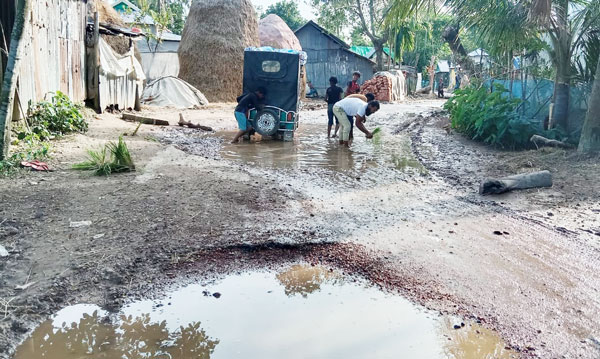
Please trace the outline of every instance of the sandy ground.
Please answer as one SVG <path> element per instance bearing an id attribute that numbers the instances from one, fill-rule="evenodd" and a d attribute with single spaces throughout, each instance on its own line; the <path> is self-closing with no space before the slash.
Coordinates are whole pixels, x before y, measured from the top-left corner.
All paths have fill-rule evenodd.
<path id="1" fill-rule="evenodd" d="M 255 165 L 221 156 L 224 140 L 233 133 L 232 104 L 215 104 L 206 109 L 183 111 L 185 119 L 215 128 L 219 135 L 172 127 L 142 126 L 136 137 L 125 136 L 139 171 L 100 179 L 68 168 L 83 159 L 85 150 L 134 131 L 136 125 L 107 114 L 91 121 L 89 134 L 66 137 L 55 144 L 52 173 L 22 173 L 0 180 L 0 244 L 7 248 L 10 256 L 0 259 L 0 357 L 10 357 L 16 345 L 46 316 L 71 303 L 95 303 L 113 311 L 131 300 L 155 295 L 173 281 L 221 275 L 251 267 L 273 266 L 298 259 L 328 265 L 369 280 L 429 308 L 463 316 L 498 331 L 510 346 L 524 357 L 555 358 L 598 358 L 600 354 L 600 288 L 599 223 L 598 158 L 584 158 L 563 150 L 505 152 L 481 146 L 445 130 L 447 120 L 439 111 L 441 101 L 415 101 L 405 104 L 385 105 L 368 126 L 383 126 L 387 142 L 406 151 L 395 169 L 372 165 L 377 161 L 360 153 L 371 145 L 359 134 L 352 152 L 334 149 L 328 156 L 335 163 L 350 163 L 345 170 L 309 166 Z M 522 191 L 494 197 L 479 197 L 477 187 L 482 178 L 540 169 L 551 169 L 556 184 L 550 189 Z M 303 111 L 302 120 L 311 133 L 325 123 L 325 110 Z M 144 109 L 143 114 L 177 123 L 180 111 Z M 90 227 L 70 228 L 74 221 L 92 221 Z"/>

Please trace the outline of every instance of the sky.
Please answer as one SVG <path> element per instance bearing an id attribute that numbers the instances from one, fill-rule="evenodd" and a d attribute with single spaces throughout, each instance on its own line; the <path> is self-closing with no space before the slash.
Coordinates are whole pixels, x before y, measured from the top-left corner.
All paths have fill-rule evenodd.
<path id="1" fill-rule="evenodd" d="M 316 19 L 316 17 L 311 6 L 310 6 L 303 0 L 295 0 L 298 4 L 299 10 L 303 18 L 308 20 L 312 20 Z M 255 7 L 262 7 L 263 12 L 269 6 L 279 1 L 277 0 L 251 0 L 251 1 Z"/>

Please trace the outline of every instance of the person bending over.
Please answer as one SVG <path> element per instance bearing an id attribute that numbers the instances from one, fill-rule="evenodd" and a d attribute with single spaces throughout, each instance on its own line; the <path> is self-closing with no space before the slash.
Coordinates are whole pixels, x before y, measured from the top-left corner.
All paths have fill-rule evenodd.
<path id="1" fill-rule="evenodd" d="M 347 96 L 346 98 L 358 98 L 368 103 L 368 102 L 376 100 L 375 99 L 375 95 L 372 93 L 368 93 L 364 95 L 362 94 L 355 94 Z M 349 138 L 349 145 L 351 145 L 353 140 L 353 139 L 354 117 L 350 116 L 348 116 L 348 120 L 350 121 L 351 126 Z"/>
<path id="2" fill-rule="evenodd" d="M 254 92 L 242 95 L 237 98 L 238 104 L 235 110 L 234 114 L 238 124 L 238 131 L 233 139 L 230 143 L 238 143 L 239 139 L 245 134 L 249 132 L 251 128 L 249 127 L 248 122 L 247 113 L 249 109 L 256 108 L 261 108 L 266 95 L 266 89 L 263 87 L 258 87 L 256 91 Z"/>
<path id="3" fill-rule="evenodd" d="M 357 98 L 345 98 L 334 105 L 333 111 L 341 126 L 340 135 L 340 144 L 349 147 L 349 138 L 351 126 L 348 116 L 356 117 L 356 125 L 358 129 L 365 133 L 367 138 L 371 138 L 373 137 L 372 133 L 365 128 L 364 123 L 366 121 L 366 117 L 376 112 L 380 109 L 380 105 L 378 101 L 372 101 L 367 103 Z"/>

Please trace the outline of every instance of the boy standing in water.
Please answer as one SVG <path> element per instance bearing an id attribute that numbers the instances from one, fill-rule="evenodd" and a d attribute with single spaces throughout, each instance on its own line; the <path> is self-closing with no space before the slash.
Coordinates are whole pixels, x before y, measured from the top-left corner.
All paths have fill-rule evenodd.
<path id="1" fill-rule="evenodd" d="M 328 105 L 328 138 L 332 137 L 331 136 L 331 131 L 333 124 L 334 118 L 333 107 L 335 103 L 341 100 L 343 92 L 343 89 L 337 85 L 338 81 L 336 77 L 329 78 L 330 86 L 326 91 L 325 99 Z M 339 128 L 339 122 L 336 117 L 335 121 L 336 125 L 333 137 L 337 137 L 337 133 Z"/>
<path id="2" fill-rule="evenodd" d="M 252 108 L 258 108 L 262 106 L 262 102 L 266 95 L 266 89 L 263 87 L 259 87 L 255 92 L 246 94 L 238 97 L 238 104 L 235 110 L 234 114 L 238 124 L 239 129 L 231 143 L 233 144 L 238 143 L 240 137 L 249 132 L 248 125 L 248 120 L 246 116 L 247 111 Z"/>

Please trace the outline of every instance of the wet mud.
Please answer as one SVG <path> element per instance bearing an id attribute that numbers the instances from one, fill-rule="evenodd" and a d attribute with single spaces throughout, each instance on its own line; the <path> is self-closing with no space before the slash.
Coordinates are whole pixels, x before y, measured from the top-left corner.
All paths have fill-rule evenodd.
<path id="1" fill-rule="evenodd" d="M 3 184 L 0 200 L 10 205 L 0 210 L 0 227 L 7 228 L 0 241 L 11 254 L 0 263 L 4 271 L 0 296 L 6 311 L 0 329 L 0 357 L 10 358 L 16 345 L 49 316 L 76 303 L 93 303 L 108 312 L 85 316 L 83 326 L 97 329 L 108 343 L 132 341 L 122 336 L 124 325 L 134 331 L 150 328 L 161 348 L 175 356 L 172 345 L 184 332 L 191 341 L 199 340 L 198 353 L 216 352 L 233 339 L 214 333 L 203 315 L 188 323 L 152 319 L 152 314 L 165 313 L 169 294 L 183 288 L 196 288 L 200 299 L 220 303 L 229 296 L 243 298 L 236 278 L 259 277 L 241 282 L 267 283 L 257 291 L 279 290 L 282 302 L 322 296 L 324 287 L 340 288 L 338 278 L 351 287 L 361 282 L 377 296 L 396 298 L 427 317 L 419 317 L 419 325 L 435 322 L 435 340 L 465 344 L 451 349 L 443 345 L 444 358 L 469 358 L 466 353 L 484 346 L 522 358 L 597 358 L 600 352 L 599 283 L 600 257 L 594 243 L 596 198 L 580 198 L 582 229 L 561 220 L 573 215 L 571 206 L 552 200 L 560 195 L 566 201 L 573 192 L 527 191 L 500 198 L 480 198 L 475 191 L 480 176 L 501 174 L 490 165 L 499 159 L 493 150 L 481 148 L 448 132 L 438 102 L 427 101 L 386 106 L 366 124 L 368 128 L 382 127 L 382 137 L 369 141 L 355 129 L 355 141 L 350 151 L 325 138 L 325 110 L 302 112 L 302 125 L 295 142 L 285 143 L 262 140 L 231 146 L 226 141 L 233 134 L 215 125 L 216 133 L 174 128 L 153 130 L 131 145 L 141 158 L 138 173 L 102 179 L 91 178 L 63 170 L 41 177 L 24 177 Z M 59 333 L 63 323 L 45 322 L 40 329 Z M 90 227 L 69 228 L 69 221 L 91 220 Z M 145 308 L 122 317 L 133 303 L 145 303 Z M 549 202 L 557 216 L 537 216 Z M 57 337 L 79 336 L 77 325 Z M 217 287 L 230 279 L 237 283 L 226 291 Z M 556 166 L 556 178 L 564 182 L 567 177 Z M 38 347 L 27 342 L 24 347 L 32 355 Z M 457 318 L 466 325 L 454 331 Z M 23 291 L 16 286 L 35 282 Z M 587 172 L 594 162 L 583 162 Z M 296 273 L 297 264 L 306 269 Z"/>

